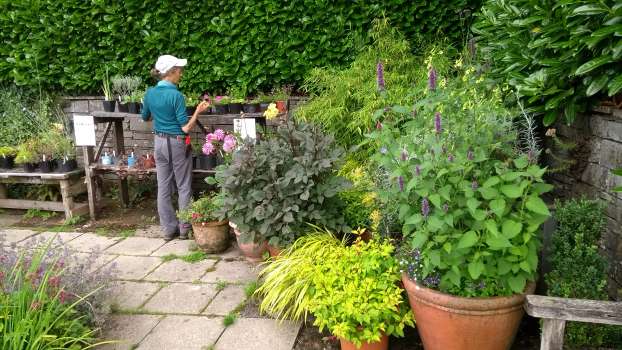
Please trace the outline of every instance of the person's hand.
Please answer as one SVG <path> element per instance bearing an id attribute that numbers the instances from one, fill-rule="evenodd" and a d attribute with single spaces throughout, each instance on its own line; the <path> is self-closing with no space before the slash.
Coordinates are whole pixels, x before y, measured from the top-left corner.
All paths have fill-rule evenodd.
<path id="1" fill-rule="evenodd" d="M 211 104 L 207 101 L 202 101 L 196 108 L 196 113 L 199 114 L 204 112 L 210 105 Z"/>

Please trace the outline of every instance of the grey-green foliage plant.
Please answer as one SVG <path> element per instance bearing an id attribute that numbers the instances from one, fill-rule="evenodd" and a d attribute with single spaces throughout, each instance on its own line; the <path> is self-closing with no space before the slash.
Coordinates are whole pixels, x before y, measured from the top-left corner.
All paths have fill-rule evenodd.
<path id="1" fill-rule="evenodd" d="M 143 80 L 139 77 L 135 76 L 116 75 L 111 78 L 112 90 L 115 96 L 119 101 L 124 102 L 130 102 L 131 96 L 137 92 Z"/>
<path id="2" fill-rule="evenodd" d="M 296 118 L 316 123 L 323 126 L 326 130 L 336 136 L 338 142 L 347 149 L 360 144 L 365 140 L 364 135 L 370 131 L 375 125 L 374 113 L 379 109 L 396 104 L 406 104 L 414 99 L 409 93 L 414 85 L 425 85 L 425 81 L 418 80 L 422 72 L 427 72 L 427 68 L 422 59 L 413 55 L 410 44 L 398 30 L 385 19 L 375 21 L 370 35 L 373 39 L 372 43 L 364 47 L 349 67 L 342 69 L 331 67 L 314 68 L 306 78 L 303 87 L 311 96 L 311 100 L 296 110 Z M 368 144 L 349 156 L 363 160 L 369 156 L 370 149 Z M 379 89 L 377 78 L 378 63 L 382 63 L 384 71 L 384 92 Z M 444 70 L 444 64 L 436 63 L 436 70 Z"/>
<path id="3" fill-rule="evenodd" d="M 590 105 L 622 92 L 622 74 L 619 69 L 622 56 L 622 3 L 614 0 L 547 0 L 543 1 L 527 0 L 487 0 L 484 5 L 472 30 L 479 36 L 480 50 L 485 58 L 490 61 L 497 78 L 512 85 L 527 103 L 531 111 L 542 114 L 544 125 L 550 125 L 562 114 L 566 123 L 572 123 L 579 112 L 583 111 Z"/>
<path id="4" fill-rule="evenodd" d="M 215 177 L 223 192 L 223 201 L 221 214 L 237 225 L 240 232 L 246 235 L 243 239 L 257 241 L 264 240 L 275 246 L 285 247 L 291 244 L 306 231 L 307 223 L 314 223 L 340 232 L 345 230 L 344 220 L 339 209 L 341 203 L 337 194 L 350 186 L 347 181 L 336 173 L 343 159 L 344 151 L 336 145 L 333 137 L 325 134 L 320 127 L 305 123 L 295 123 L 290 121 L 278 128 L 272 137 L 257 144 L 247 142 L 234 154 L 231 164 L 218 170 Z"/>
<path id="5" fill-rule="evenodd" d="M 391 185 L 380 192 L 384 201 L 396 203 L 404 237 L 403 264 L 411 278 L 424 285 L 450 294 L 471 297 L 506 295 L 523 292 L 528 282 L 534 280 L 538 264 L 539 235 L 540 225 L 549 217 L 549 210 L 540 196 L 553 188 L 542 180 L 546 170 L 538 166 L 536 157 L 517 151 L 517 134 L 511 121 L 518 113 L 505 107 L 498 88 L 491 87 L 485 76 L 469 65 L 447 76 L 432 74 L 418 78 L 430 82 L 426 92 L 414 92 L 414 96 L 425 95 L 413 104 L 417 115 L 412 116 L 413 105 L 395 106 L 383 112 L 379 120 L 382 126 L 370 136 L 380 150 L 374 158 L 385 171 Z M 404 115 L 411 116 L 404 122 Z M 461 59 L 457 66 L 465 64 Z M 443 80 L 445 86 L 436 83 Z"/>
<path id="6" fill-rule="evenodd" d="M 547 295 L 558 297 L 598 300 L 608 300 L 607 287 L 607 275 L 608 267 L 607 260 L 599 252 L 598 244 L 606 225 L 606 218 L 604 210 L 604 204 L 600 202 L 581 198 L 556 203 L 555 219 L 558 224 L 553 236 L 551 254 L 551 271 L 545 277 L 548 288 Z M 574 322 L 569 322 L 566 326 L 565 336 L 567 344 L 576 346 L 603 347 L 619 348 L 622 344 L 622 333 L 619 327 L 590 324 Z"/>

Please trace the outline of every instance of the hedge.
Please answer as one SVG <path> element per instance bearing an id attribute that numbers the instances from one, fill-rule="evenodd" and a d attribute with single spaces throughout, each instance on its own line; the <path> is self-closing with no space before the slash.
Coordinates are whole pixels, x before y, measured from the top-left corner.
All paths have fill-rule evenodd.
<path id="1" fill-rule="evenodd" d="M 410 40 L 433 40 L 439 36 L 448 36 L 452 42 L 465 42 L 472 13 L 479 7 L 481 0 L 425 1 L 390 0 L 354 1 L 303 0 L 281 1 L 276 0 L 186 1 L 162 0 L 130 0 L 122 1 L 100 0 L 26 0 L 22 1 L 1 1 L 3 9 L 0 14 L 0 82 L 62 91 L 74 94 L 99 92 L 106 64 L 112 73 L 141 75 L 147 81 L 149 71 L 158 55 L 166 53 L 190 59 L 181 88 L 187 91 L 223 91 L 230 87 L 245 88 L 251 91 L 300 82 L 311 68 L 333 65 L 342 66 L 350 62 L 361 45 L 369 41 L 367 34 L 373 19 L 384 15 Z"/>

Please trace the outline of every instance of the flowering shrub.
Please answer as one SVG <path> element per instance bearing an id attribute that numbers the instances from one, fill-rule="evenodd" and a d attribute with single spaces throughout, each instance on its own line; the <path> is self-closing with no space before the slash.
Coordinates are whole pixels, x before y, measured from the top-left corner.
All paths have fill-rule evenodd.
<path id="1" fill-rule="evenodd" d="M 395 106 L 381 112 L 377 130 L 371 136 L 381 151 L 374 157 L 386 171 L 392 184 L 380 195 L 385 201 L 394 202 L 399 206 L 399 218 L 403 225 L 404 244 L 400 254 L 404 271 L 416 282 L 451 294 L 467 296 L 507 295 L 523 291 L 527 282 L 534 279 L 538 261 L 538 228 L 549 217 L 549 209 L 539 196 L 553 187 L 542 182 L 542 177 L 545 171 L 536 164 L 536 156 L 517 152 L 516 133 L 511 121 L 514 114 L 503 106 L 499 90 L 489 90 L 485 77 L 475 73 L 475 68 L 458 69 L 458 78 L 439 77 L 431 66 L 428 73 L 428 86 L 425 92 L 415 91 L 414 95 L 426 95 L 412 107 Z M 403 121 L 404 115 L 410 115 L 409 120 Z"/>
<path id="2" fill-rule="evenodd" d="M 205 142 L 202 148 L 203 154 L 208 155 L 219 154 L 223 157 L 223 151 L 225 154 L 229 154 L 233 152 L 237 145 L 237 140 L 232 134 L 226 133 L 221 129 L 217 129 L 212 133 L 208 133 L 205 138 Z"/>
<path id="3" fill-rule="evenodd" d="M 191 203 L 186 210 L 183 210 L 178 213 L 178 218 L 184 222 L 197 223 L 203 223 L 216 221 L 220 220 L 217 213 L 222 203 L 222 197 L 217 194 L 212 194 L 214 195 L 205 196 Z"/>
<path id="4" fill-rule="evenodd" d="M 270 120 L 273 119 L 278 115 L 279 111 L 277 108 L 275 103 L 270 103 L 266 111 L 265 110 L 263 116 L 267 118 L 266 119 Z"/>

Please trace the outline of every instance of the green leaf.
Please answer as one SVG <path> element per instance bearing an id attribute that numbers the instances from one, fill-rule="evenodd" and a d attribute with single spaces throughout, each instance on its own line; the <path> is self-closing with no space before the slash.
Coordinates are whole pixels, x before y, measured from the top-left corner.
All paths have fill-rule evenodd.
<path id="1" fill-rule="evenodd" d="M 500 235 L 496 237 L 492 236 L 486 239 L 486 243 L 490 246 L 491 249 L 496 250 L 512 247 L 512 245 L 507 238 L 501 235 Z"/>
<path id="2" fill-rule="evenodd" d="M 609 77 L 606 73 L 593 81 L 592 82 L 587 89 L 586 94 L 588 96 L 592 96 L 602 90 L 607 84 L 609 80 Z"/>
<path id="3" fill-rule="evenodd" d="M 499 275 L 504 275 L 510 271 L 512 266 L 511 264 L 504 259 L 503 258 L 499 258 L 501 259 L 498 259 L 497 264 L 498 271 L 497 271 Z"/>
<path id="4" fill-rule="evenodd" d="M 439 266 L 441 262 L 440 257 L 440 252 L 437 250 L 431 250 L 427 252 L 427 256 L 429 257 L 432 264 L 436 266 Z"/>
<path id="5" fill-rule="evenodd" d="M 553 124 L 557 118 L 558 112 L 555 110 L 551 110 L 547 112 L 543 118 L 543 122 L 544 126 L 549 126 Z"/>
<path id="6" fill-rule="evenodd" d="M 585 63 L 578 68 L 577 69 L 574 74 L 577 75 L 582 75 L 592 71 L 593 70 L 605 64 L 607 64 L 613 62 L 613 59 L 610 54 L 606 56 L 604 56 L 593 59 Z"/>
<path id="7" fill-rule="evenodd" d="M 528 158 L 525 156 L 523 156 L 519 158 L 513 160 L 515 166 L 519 169 L 523 169 L 527 167 L 529 163 Z"/>
<path id="8" fill-rule="evenodd" d="M 523 189 L 516 185 L 502 185 L 500 189 L 503 194 L 509 198 L 515 199 L 521 197 L 523 193 Z"/>
<path id="9" fill-rule="evenodd" d="M 471 216 L 475 219 L 479 221 L 481 221 L 485 220 L 486 216 L 486 211 L 478 209 L 471 213 Z"/>
<path id="10" fill-rule="evenodd" d="M 613 96 L 617 94 L 621 91 L 622 91 L 622 75 L 618 75 L 618 76 L 611 80 L 608 85 L 608 96 Z"/>
<path id="11" fill-rule="evenodd" d="M 418 249 L 422 247 L 424 243 L 428 240 L 428 234 L 420 231 L 418 231 L 414 233 L 414 237 L 411 241 L 411 247 L 414 249 Z"/>
<path id="12" fill-rule="evenodd" d="M 436 216 L 430 216 L 428 220 L 428 229 L 433 232 L 436 232 L 442 229 L 443 227 L 443 221 L 442 221 Z"/>
<path id="13" fill-rule="evenodd" d="M 405 221 L 405 224 L 410 225 L 417 225 L 422 222 L 423 218 L 423 217 L 420 213 L 416 213 L 412 215 Z"/>
<path id="14" fill-rule="evenodd" d="M 484 270 L 484 265 L 482 261 L 478 260 L 479 261 L 474 261 L 468 264 L 468 269 L 470 276 L 474 279 L 478 279 Z"/>
<path id="15" fill-rule="evenodd" d="M 478 207 L 480 203 L 479 201 L 473 198 L 469 198 L 471 199 L 468 199 L 466 204 L 469 209 L 471 212 L 471 213 L 475 212 Z"/>
<path id="16" fill-rule="evenodd" d="M 486 228 L 489 232 L 495 236 L 498 236 L 499 234 L 498 227 L 497 223 L 493 220 L 486 220 L 485 224 Z"/>
<path id="17" fill-rule="evenodd" d="M 494 188 L 487 187 L 483 187 L 478 189 L 484 199 L 489 200 L 495 198 L 499 195 L 499 192 Z"/>
<path id="18" fill-rule="evenodd" d="M 529 197 L 528 198 L 525 204 L 525 207 L 531 211 L 541 215 L 550 216 L 550 212 L 547 206 L 543 200 L 539 197 L 533 195 Z"/>
<path id="19" fill-rule="evenodd" d="M 509 239 L 513 238 L 521 232 L 522 228 L 522 224 L 518 222 L 511 220 L 508 219 L 503 222 L 502 227 L 502 232 L 505 237 Z"/>
<path id="20" fill-rule="evenodd" d="M 572 11 L 572 15 L 595 15 L 609 12 L 608 8 L 602 5 L 596 4 L 588 4 L 590 5 L 585 5 L 575 8 L 573 12 Z"/>
<path id="21" fill-rule="evenodd" d="M 458 246 L 459 249 L 469 248 L 476 244 L 478 240 L 478 237 L 475 231 L 469 231 L 462 235 L 462 236 L 459 241 Z"/>
<path id="22" fill-rule="evenodd" d="M 440 195 L 436 194 L 433 194 L 428 197 L 428 198 L 431 203 L 434 204 L 435 207 L 440 208 L 442 208 Z"/>
<path id="23" fill-rule="evenodd" d="M 518 275 L 516 276 L 512 276 L 508 278 L 508 283 L 510 287 L 514 293 L 522 293 L 524 290 L 526 284 L 526 280 L 524 276 L 522 275 Z"/>
<path id="24" fill-rule="evenodd" d="M 487 187 L 485 188 L 491 187 L 496 185 L 500 182 L 500 178 L 496 176 L 493 176 L 489 178 L 483 183 L 482 187 Z"/>

